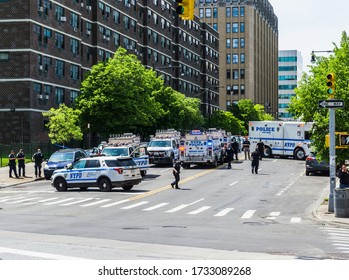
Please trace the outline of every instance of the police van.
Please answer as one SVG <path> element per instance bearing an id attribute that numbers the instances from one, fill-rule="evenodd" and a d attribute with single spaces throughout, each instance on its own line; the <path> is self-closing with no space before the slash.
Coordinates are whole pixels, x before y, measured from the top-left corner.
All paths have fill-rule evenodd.
<path id="1" fill-rule="evenodd" d="M 55 170 L 51 178 L 51 185 L 58 191 L 65 191 L 69 188 L 77 187 L 83 190 L 92 187 L 97 187 L 102 191 L 110 191 L 116 187 L 120 187 L 126 190 L 131 190 L 133 186 L 138 184 L 142 181 L 142 177 L 140 173 L 140 170 L 132 158 L 128 157 L 118 157 L 120 158 L 100 156 L 101 157 L 84 158 L 72 164 L 66 165 L 68 166 L 64 169 Z"/>
<path id="2" fill-rule="evenodd" d="M 190 164 L 203 165 L 211 165 L 216 166 L 219 164 L 223 163 L 223 144 L 226 139 L 222 133 L 218 133 L 211 130 L 207 132 L 205 132 L 198 130 L 192 130 L 184 136 L 182 140 L 179 148 L 180 152 L 180 162 L 184 168 L 190 168 Z"/>
<path id="3" fill-rule="evenodd" d="M 109 156 L 114 156 L 118 157 L 123 156 L 127 156 L 132 157 L 135 162 L 139 167 L 141 171 L 141 175 L 145 176 L 150 167 L 149 160 L 149 156 L 147 150 L 147 146 L 140 143 L 140 137 L 135 135 L 131 133 L 126 133 L 119 135 L 111 135 L 108 141 L 108 145 L 105 145 L 100 155 Z"/>
<path id="4" fill-rule="evenodd" d="M 309 155 L 311 142 L 310 139 L 313 123 L 311 122 L 297 122 L 289 121 L 291 122 L 277 121 L 249 121 L 249 139 L 251 143 L 251 151 L 255 150 L 257 144 L 260 140 L 264 143 L 265 147 L 263 156 L 268 157 L 272 157 L 273 155 L 284 156 L 291 156 L 299 160 L 305 159 Z"/>

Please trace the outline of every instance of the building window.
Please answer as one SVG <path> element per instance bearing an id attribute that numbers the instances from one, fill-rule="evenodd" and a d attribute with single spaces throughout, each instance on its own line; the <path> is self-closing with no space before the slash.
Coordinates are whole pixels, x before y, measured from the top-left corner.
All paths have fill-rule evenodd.
<path id="1" fill-rule="evenodd" d="M 226 7 L 226 18 L 230 18 L 231 16 L 231 8 L 230 7 Z"/>
<path id="2" fill-rule="evenodd" d="M 235 38 L 233 38 L 232 43 L 232 47 L 234 48 L 238 48 L 239 46 L 239 39 Z"/>
<path id="3" fill-rule="evenodd" d="M 226 77 L 227 79 L 231 79 L 231 71 L 232 70 L 228 69 L 226 71 Z"/>
<path id="4" fill-rule="evenodd" d="M 297 62 L 297 57 L 279 57 L 278 61 L 281 62 Z"/>
<path id="5" fill-rule="evenodd" d="M 231 77 L 235 80 L 238 80 L 239 78 L 239 71 L 236 69 L 234 69 L 233 72 L 233 77 Z"/>
<path id="6" fill-rule="evenodd" d="M 74 104 L 76 99 L 77 99 L 78 95 L 78 91 L 72 90 L 70 92 L 70 103 L 73 104 Z"/>
<path id="7" fill-rule="evenodd" d="M 233 64 L 237 64 L 239 61 L 239 55 L 237 54 L 233 54 L 233 55 L 232 59 L 233 57 L 232 62 Z"/>
<path id="8" fill-rule="evenodd" d="M 59 87 L 56 87 L 55 92 L 55 100 L 56 104 L 63 104 L 64 102 L 64 89 Z"/>
<path id="9" fill-rule="evenodd" d="M 241 54 L 240 55 L 240 63 L 243 63 L 241 64 L 245 63 L 245 54 L 243 53 Z"/>
<path id="10" fill-rule="evenodd" d="M 245 39 L 244 38 L 240 38 L 240 47 L 243 48 L 245 47 Z"/>
<path id="11" fill-rule="evenodd" d="M 204 10 L 205 9 L 201 8 L 199 10 L 199 16 L 200 18 L 204 18 Z"/>
<path id="12" fill-rule="evenodd" d="M 47 100 L 48 100 L 50 95 L 52 94 L 52 86 L 48 85 L 44 85 L 44 99 Z"/>
<path id="13" fill-rule="evenodd" d="M 239 86 L 237 85 L 233 85 L 232 88 L 232 93 L 234 94 L 238 94 L 239 92 Z"/>
<path id="14" fill-rule="evenodd" d="M 41 95 L 42 93 L 42 85 L 39 83 L 34 82 L 33 85 L 33 91 L 37 94 Z"/>
<path id="15" fill-rule="evenodd" d="M 212 9 L 210 8 L 205 8 L 205 17 L 207 18 L 211 18 L 212 16 Z"/>
<path id="16" fill-rule="evenodd" d="M 64 49 L 64 35 L 59 33 L 55 33 L 55 43 L 56 47 L 60 49 Z"/>
<path id="17" fill-rule="evenodd" d="M 55 16 L 56 20 L 61 21 L 61 18 L 64 17 L 64 8 L 56 4 L 55 9 Z"/>
<path id="18" fill-rule="evenodd" d="M 70 41 L 70 51 L 74 54 L 79 54 L 79 41 L 75 39 L 71 38 Z"/>
<path id="19" fill-rule="evenodd" d="M 71 12 L 70 15 L 70 25 L 74 28 L 78 28 L 79 26 L 79 18 L 78 14 L 77 14 L 73 12 Z"/>
<path id="20" fill-rule="evenodd" d="M 238 7 L 233 7 L 232 10 L 232 16 L 234 17 L 238 17 Z"/>
<path id="21" fill-rule="evenodd" d="M 245 70 L 244 69 L 240 69 L 240 79 L 245 79 Z"/>
<path id="22" fill-rule="evenodd" d="M 231 46 L 231 39 L 227 38 L 229 39 L 226 39 L 226 48 L 230 48 Z"/>
<path id="23" fill-rule="evenodd" d="M 246 23 L 242 22 L 240 24 L 240 33 L 244 33 L 245 31 L 245 24 Z"/>
<path id="24" fill-rule="evenodd" d="M 75 80 L 79 80 L 79 67 L 76 65 L 71 65 L 70 71 L 70 75 L 71 79 Z"/>
<path id="25" fill-rule="evenodd" d="M 230 33 L 231 31 L 231 23 L 226 23 L 226 33 Z"/>
<path id="26" fill-rule="evenodd" d="M 231 63 L 231 55 L 229 54 L 227 54 L 226 59 L 226 63 L 229 64 Z"/>
<path id="27" fill-rule="evenodd" d="M 245 94 L 245 85 L 240 85 L 240 91 L 241 95 L 244 94 Z"/>
<path id="28" fill-rule="evenodd" d="M 216 18 L 214 19 L 218 18 L 218 8 L 213 8 L 213 18 Z"/>
<path id="29" fill-rule="evenodd" d="M 243 17 L 245 16 L 245 8 L 246 7 L 242 6 L 240 8 L 240 16 Z"/>
<path id="30" fill-rule="evenodd" d="M 218 24 L 217 23 L 213 23 L 213 29 L 216 31 L 218 31 Z"/>
<path id="31" fill-rule="evenodd" d="M 55 73 L 56 75 L 61 77 L 64 76 L 64 70 L 65 62 L 60 60 L 56 60 L 55 63 Z"/>
<path id="32" fill-rule="evenodd" d="M 238 23 L 233 23 L 232 30 L 233 33 L 238 33 Z"/>
<path id="33" fill-rule="evenodd" d="M 9 53 L 7 52 L 0 52 L 0 61 L 8 61 L 9 59 Z"/>

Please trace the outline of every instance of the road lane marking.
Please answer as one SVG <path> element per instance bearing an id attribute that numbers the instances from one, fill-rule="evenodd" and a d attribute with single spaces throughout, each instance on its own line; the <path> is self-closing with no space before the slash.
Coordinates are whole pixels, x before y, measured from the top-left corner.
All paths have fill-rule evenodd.
<path id="1" fill-rule="evenodd" d="M 158 204 L 154 206 L 147 208 L 143 209 L 143 211 L 149 211 L 160 208 L 169 204 L 170 203 L 162 203 Z"/>
<path id="2" fill-rule="evenodd" d="M 45 202 L 55 200 L 59 198 L 57 197 L 53 197 L 55 198 L 51 198 L 38 201 L 40 202 Z"/>
<path id="3" fill-rule="evenodd" d="M 87 199 L 83 199 L 76 201 L 72 201 L 74 202 L 66 203 L 59 206 L 67 206 L 76 204 L 80 203 L 94 199 L 95 198 L 85 198 Z"/>
<path id="4" fill-rule="evenodd" d="M 219 217 L 224 216 L 230 212 L 234 210 L 234 208 L 226 208 L 222 210 L 213 216 Z"/>
<path id="5" fill-rule="evenodd" d="M 301 218 L 299 217 L 292 217 L 291 219 L 291 223 L 300 223 L 301 222 Z"/>
<path id="6" fill-rule="evenodd" d="M 137 203 L 127 206 L 126 206 L 120 209 L 125 209 L 123 210 L 128 209 L 129 209 L 137 207 L 148 203 L 148 201 L 144 201 Z"/>
<path id="7" fill-rule="evenodd" d="M 280 214 L 280 212 L 271 212 L 267 218 L 265 219 L 271 220 L 275 220 L 277 216 L 278 217 Z"/>
<path id="8" fill-rule="evenodd" d="M 100 207 L 105 208 L 106 208 L 118 205 L 126 202 L 130 202 L 130 200 L 128 199 L 124 200 L 118 201 L 112 203 L 100 206 Z"/>
<path id="9" fill-rule="evenodd" d="M 68 198 L 64 199 L 56 201 L 46 203 L 42 204 L 46 206 L 48 205 L 52 205 L 62 203 L 68 201 L 74 200 L 74 198 Z"/>
<path id="10" fill-rule="evenodd" d="M 192 215 L 194 215 L 204 211 L 212 207 L 210 206 L 204 206 L 200 208 L 191 212 L 187 213 L 187 214 Z"/>
<path id="11" fill-rule="evenodd" d="M 238 181 L 236 181 L 232 183 L 228 186 L 232 186 L 238 183 Z"/>
<path id="12" fill-rule="evenodd" d="M 103 203 L 112 200 L 110 199 L 103 199 L 101 200 L 97 200 L 97 201 L 86 204 L 80 205 L 80 207 L 86 207 L 95 205 Z"/>
<path id="13" fill-rule="evenodd" d="M 14 254 L 27 256 L 36 257 L 44 259 L 64 260 L 89 260 L 86 258 L 82 258 L 74 257 L 63 255 L 54 254 L 44 253 L 32 251 L 15 249 L 10 248 L 0 247 L 0 252 Z"/>
<path id="14" fill-rule="evenodd" d="M 183 204 L 179 206 L 174 208 L 167 211 L 165 212 L 168 213 L 173 213 L 177 211 L 181 210 L 187 207 L 197 203 L 205 199 L 203 198 L 201 199 L 200 199 L 189 204 Z"/>
<path id="15" fill-rule="evenodd" d="M 0 200 L 0 202 L 6 202 L 12 200 L 21 199 L 26 198 L 22 196 L 20 197 L 14 197 Z"/>
<path id="16" fill-rule="evenodd" d="M 241 217 L 241 219 L 248 219 L 252 217 L 256 211 L 257 210 L 247 210 Z"/>
<path id="17" fill-rule="evenodd" d="M 42 197 L 36 197 L 32 198 L 28 198 L 15 201 L 13 201 L 5 203 L 6 204 L 15 204 L 27 201 L 36 200 L 34 199 L 39 199 Z"/>

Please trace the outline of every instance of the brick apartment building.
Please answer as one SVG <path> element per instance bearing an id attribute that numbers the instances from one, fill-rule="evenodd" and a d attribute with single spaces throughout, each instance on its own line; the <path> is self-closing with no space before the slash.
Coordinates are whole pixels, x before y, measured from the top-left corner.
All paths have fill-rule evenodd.
<path id="1" fill-rule="evenodd" d="M 202 101 L 202 110 L 205 115 L 219 109 L 219 39 L 218 32 L 197 17 L 192 21 L 180 21 L 175 12 L 176 3 L 172 1 L 158 0 L 57 0 L 53 1 L 47 0 L 0 0 L 0 143 L 22 142 L 26 143 L 48 141 L 48 133 L 42 113 L 53 107 L 57 108 L 62 102 L 71 107 L 79 94 L 80 84 L 85 74 L 94 64 L 112 57 L 117 48 L 121 46 L 137 56 L 146 67 L 155 69 L 164 79 L 166 84 L 190 97 L 199 97 Z"/>

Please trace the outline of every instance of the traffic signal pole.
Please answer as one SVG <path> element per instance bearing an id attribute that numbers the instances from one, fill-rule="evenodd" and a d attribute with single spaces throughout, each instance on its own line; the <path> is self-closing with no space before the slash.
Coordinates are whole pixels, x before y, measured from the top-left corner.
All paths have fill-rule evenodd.
<path id="1" fill-rule="evenodd" d="M 328 212 L 334 212 L 334 190 L 336 187 L 336 164 L 335 133 L 335 108 L 329 108 L 329 131 L 330 143 L 329 152 L 330 174 L 330 190 L 328 208 Z"/>

